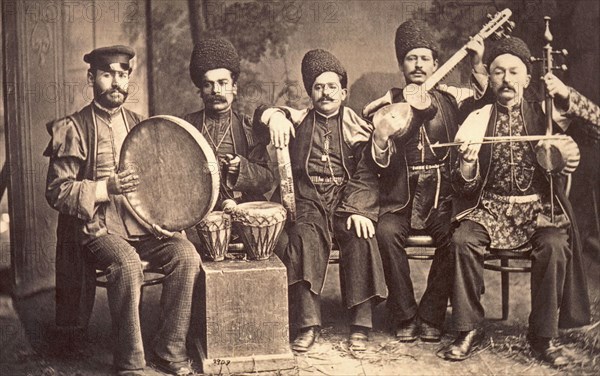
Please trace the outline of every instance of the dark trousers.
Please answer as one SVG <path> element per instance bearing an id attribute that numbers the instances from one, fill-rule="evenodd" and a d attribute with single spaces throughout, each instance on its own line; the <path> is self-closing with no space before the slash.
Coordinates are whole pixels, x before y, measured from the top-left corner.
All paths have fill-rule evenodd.
<path id="1" fill-rule="evenodd" d="M 104 235 L 89 242 L 87 248 L 96 268 L 107 270 L 107 294 L 111 317 L 114 341 L 115 345 L 113 362 L 116 368 L 122 370 L 143 368 L 145 364 L 139 313 L 140 290 L 144 277 L 140 260 L 146 260 L 153 266 L 162 267 L 166 275 L 163 282 L 160 309 L 160 323 L 153 349 L 155 354 L 168 361 L 183 361 L 187 359 L 186 348 L 186 338 L 190 323 L 193 288 L 199 271 L 200 257 L 192 243 L 177 235 L 169 239 L 160 240 L 153 237 L 140 241 L 129 242 L 116 235 Z"/>
<path id="2" fill-rule="evenodd" d="M 310 291 L 309 283 L 302 281 L 290 286 L 290 306 L 292 322 L 297 329 L 307 328 L 313 326 L 322 326 L 320 296 Z M 355 326 L 360 326 L 368 328 L 372 328 L 372 300 L 367 300 L 348 309 L 350 316 L 350 325 Z"/>
<path id="3" fill-rule="evenodd" d="M 415 299 L 409 264 L 405 248 L 405 244 L 410 228 L 410 210 L 393 213 L 386 213 L 379 218 L 377 230 L 377 238 L 383 263 L 384 271 L 389 294 L 386 306 L 395 321 L 401 321 L 413 318 L 418 313 L 421 318 L 437 327 L 443 327 L 448 299 L 452 291 L 453 261 L 448 246 L 450 226 L 450 212 L 445 210 L 440 212 L 428 220 L 426 230 L 433 238 L 437 247 L 428 277 L 427 287 L 418 307 Z"/>
<path id="4" fill-rule="evenodd" d="M 344 303 L 350 315 L 350 325 L 372 328 L 372 307 L 385 298 L 387 294 L 381 261 L 376 238 L 365 239 L 357 237 L 353 229 L 347 230 L 346 225 L 346 217 L 335 217 L 334 226 L 335 238 L 339 245 L 341 256 L 340 260 L 341 288 Z M 289 290 L 291 321 L 292 325 L 300 329 L 308 327 L 321 325 L 320 302 L 320 295 L 315 293 L 308 281 L 302 280 L 291 285 Z M 306 247 L 294 247 L 303 252 L 316 252 Z M 288 269 L 292 266 L 288 257 L 282 258 Z M 291 236 L 289 242 L 300 241 L 299 237 Z M 328 259 L 324 258 L 322 262 L 327 263 Z"/>
<path id="5" fill-rule="evenodd" d="M 572 257 L 572 252 L 569 246 L 567 233 L 566 229 L 548 228 L 541 228 L 536 230 L 531 239 L 532 250 L 531 257 L 531 312 L 529 318 L 529 329 L 531 333 L 541 337 L 556 337 L 558 333 L 558 309 L 561 303 L 563 288 L 565 282 L 566 268 Z M 484 254 L 490 242 L 489 235 L 484 227 L 470 220 L 461 221 L 452 238 L 451 249 L 455 257 L 455 276 L 453 290 L 453 324 L 455 329 L 459 331 L 466 331 L 474 329 L 481 325 L 484 319 L 484 310 L 480 300 L 484 284 L 483 275 L 483 266 Z"/>

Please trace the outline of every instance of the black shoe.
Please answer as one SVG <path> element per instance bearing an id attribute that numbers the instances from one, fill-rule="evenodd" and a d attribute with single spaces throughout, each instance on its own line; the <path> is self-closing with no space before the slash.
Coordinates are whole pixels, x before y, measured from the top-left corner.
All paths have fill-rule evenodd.
<path id="1" fill-rule="evenodd" d="M 551 338 L 545 337 L 539 337 L 529 332 L 527 339 L 531 349 L 535 357 L 555 367 L 561 367 L 569 364 L 569 359 L 562 354 L 562 347 L 557 347 L 552 344 Z"/>
<path id="2" fill-rule="evenodd" d="M 351 326 L 351 332 L 349 338 L 349 348 L 354 351 L 366 351 L 367 347 L 369 328 L 358 326 Z"/>
<path id="3" fill-rule="evenodd" d="M 316 326 L 311 326 L 313 327 L 303 328 L 293 342 L 291 347 L 293 351 L 302 352 L 306 352 L 311 348 L 318 338 L 320 333 L 320 329 Z"/>
<path id="4" fill-rule="evenodd" d="M 473 351 L 477 349 L 483 340 L 485 336 L 483 329 L 478 328 L 470 331 L 460 332 L 458 336 L 455 340 L 443 353 L 444 358 L 448 360 L 461 361 L 469 358 Z"/>
<path id="5" fill-rule="evenodd" d="M 169 375 L 182 376 L 192 375 L 194 373 L 189 360 L 177 362 L 171 362 L 161 358 L 161 357 L 155 355 L 150 362 L 150 366 L 162 372 L 169 374 Z"/>
<path id="6" fill-rule="evenodd" d="M 412 342 L 417 339 L 419 327 L 417 321 L 416 316 L 408 320 L 405 320 L 399 323 L 395 330 L 395 338 L 401 342 Z"/>
<path id="7" fill-rule="evenodd" d="M 426 321 L 421 319 L 420 322 L 420 339 L 425 342 L 437 342 L 441 341 L 442 331 L 440 328 L 434 326 Z"/>

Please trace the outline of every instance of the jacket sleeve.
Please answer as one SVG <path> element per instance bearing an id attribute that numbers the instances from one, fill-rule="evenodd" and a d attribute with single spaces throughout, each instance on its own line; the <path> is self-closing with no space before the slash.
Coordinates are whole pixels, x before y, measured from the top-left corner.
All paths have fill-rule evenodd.
<path id="1" fill-rule="evenodd" d="M 596 143 L 600 142 L 600 107 L 571 87 L 570 91 L 568 109 L 561 114 L 565 117 L 572 119 L 572 124 L 568 128 L 573 128 L 573 132 L 580 134 L 589 142 Z"/>
<path id="2" fill-rule="evenodd" d="M 86 221 L 92 220 L 96 206 L 96 190 L 97 182 L 82 178 L 83 171 L 87 157 L 88 150 L 74 121 L 70 117 L 47 124 L 47 129 L 52 137 L 43 155 L 50 157 L 45 196 L 48 202 L 53 208 L 64 214 L 70 215 Z"/>
<path id="3" fill-rule="evenodd" d="M 248 141 L 248 156 L 239 155 L 240 161 L 239 173 L 237 178 L 231 189 L 251 194 L 263 194 L 271 190 L 274 183 L 273 173 L 269 167 L 270 159 L 266 149 L 269 142 L 268 128 L 254 122 L 248 117 L 242 117 L 242 125 Z"/>
<path id="4" fill-rule="evenodd" d="M 355 151 L 354 156 L 357 161 L 356 169 L 353 175 L 346 184 L 342 200 L 335 212 L 339 215 L 346 216 L 354 214 L 359 214 L 377 222 L 379 211 L 379 178 L 377 174 L 378 168 L 370 155 L 371 151 L 370 142 L 364 142 L 355 146 Z"/>

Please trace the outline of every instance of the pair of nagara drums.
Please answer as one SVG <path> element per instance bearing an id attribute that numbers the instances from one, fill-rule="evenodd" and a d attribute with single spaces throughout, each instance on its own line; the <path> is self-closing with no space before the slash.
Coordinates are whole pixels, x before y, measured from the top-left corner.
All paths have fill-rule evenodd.
<path id="1" fill-rule="evenodd" d="M 232 229 L 238 234 L 244 246 L 248 259 L 253 260 L 266 260 L 271 256 L 284 226 L 286 217 L 286 211 L 282 205 L 271 202 L 260 201 L 243 203 L 227 208 L 223 211 L 215 211 L 208 214 L 195 228 L 202 243 L 205 256 L 214 261 L 220 261 L 224 260 L 228 250 Z"/>
<path id="2" fill-rule="evenodd" d="M 182 119 L 171 116 L 154 116 L 132 127 L 122 145 L 119 166 L 120 171 L 131 167 L 139 177 L 139 184 L 136 191 L 125 194 L 129 210 L 141 224 L 150 229 L 155 224 L 168 231 L 179 231 L 199 225 L 198 229 L 211 257 L 215 259 L 222 259 L 225 254 L 230 235 L 231 223 L 236 227 L 250 259 L 267 259 L 271 254 L 284 225 L 286 212 L 282 205 L 269 202 L 244 203 L 230 209 L 229 213 L 217 212 L 211 213 L 217 201 L 220 183 L 220 168 L 214 153 L 206 140 L 194 126 Z"/>

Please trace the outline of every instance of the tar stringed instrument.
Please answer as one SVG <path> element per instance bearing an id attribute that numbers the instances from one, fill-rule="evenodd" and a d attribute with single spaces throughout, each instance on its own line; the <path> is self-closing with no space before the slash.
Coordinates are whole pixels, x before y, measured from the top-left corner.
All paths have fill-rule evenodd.
<path id="1" fill-rule="evenodd" d="M 579 164 L 580 156 L 579 148 L 572 138 L 568 136 L 564 136 L 560 139 L 554 139 L 550 138 L 541 140 L 536 146 L 536 157 L 537 161 L 546 172 L 550 180 L 551 200 L 551 210 L 552 220 L 554 223 L 554 207 L 553 174 L 558 173 L 567 175 L 575 171 Z M 544 17 L 545 25 L 544 40 L 546 44 L 543 46 L 543 58 L 538 58 L 532 57 L 531 61 L 535 63 L 540 61 L 543 65 L 543 76 L 554 71 L 563 71 L 567 70 L 566 65 L 554 66 L 554 55 L 567 56 L 567 50 L 554 50 L 550 43 L 554 40 L 550 30 L 550 23 L 551 17 Z M 553 99 L 546 89 L 545 92 L 544 105 L 546 125 L 546 136 L 551 136 L 553 132 Z"/>
<path id="2" fill-rule="evenodd" d="M 422 85 L 410 84 L 403 89 L 403 95 L 406 101 L 405 103 L 395 103 L 383 107 L 376 112 L 373 118 L 373 122 L 376 128 L 381 122 L 385 122 L 399 124 L 400 128 L 393 136 L 395 139 L 400 138 L 409 133 L 413 129 L 419 125 L 418 117 L 415 117 L 415 111 L 423 111 L 430 107 L 431 103 L 431 97 L 428 92 L 431 90 L 443 79 L 468 55 L 466 44 L 460 49 L 428 78 Z M 507 8 L 493 16 L 488 15 L 489 20 L 477 34 L 483 40 L 489 37 L 498 38 L 506 37 L 511 32 L 514 27 L 514 23 L 508 19 L 512 14 L 511 10 Z"/>

